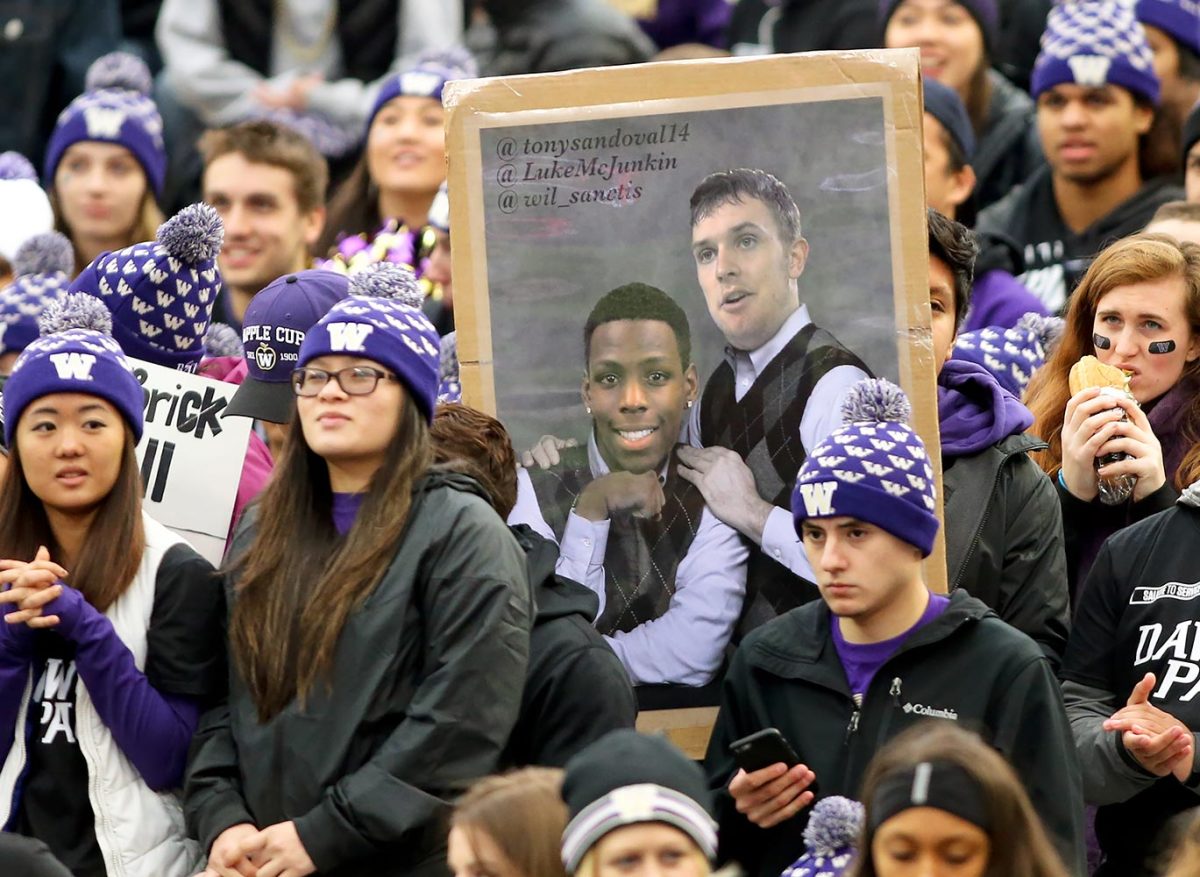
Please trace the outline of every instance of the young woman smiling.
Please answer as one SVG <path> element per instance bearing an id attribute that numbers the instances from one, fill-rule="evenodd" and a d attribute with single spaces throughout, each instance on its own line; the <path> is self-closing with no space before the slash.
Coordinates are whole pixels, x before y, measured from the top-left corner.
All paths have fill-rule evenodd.
<path id="1" fill-rule="evenodd" d="M 532 610 L 523 552 L 472 479 L 430 470 L 429 428 L 438 381 L 439 341 L 427 318 L 398 300 L 355 294 L 341 301 L 305 335 L 293 380 L 298 405 L 279 465 L 257 508 L 246 515 L 230 547 L 230 695 L 228 708 L 209 714 L 197 735 L 187 783 L 189 821 L 209 854 L 209 873 L 310 874 L 436 875 L 445 874 L 445 818 L 470 781 L 493 771 L 516 720 L 525 680 Z M 371 275 L 375 291 L 411 295 L 416 279 L 401 266 L 382 264 Z"/>
<path id="2" fill-rule="evenodd" d="M 189 743 L 204 704 L 223 693 L 223 659 L 219 647 L 222 606 L 219 584 L 210 565 L 181 539 L 143 513 L 141 479 L 134 449 L 143 427 L 143 394 L 130 365 L 107 332 L 108 313 L 97 299 L 79 293 L 48 309 L 43 329 L 65 329 L 33 341 L 21 354 L 4 388 L 6 440 L 12 456 L 0 489 L 0 604 L 5 616 L 0 635 L 0 824 L 43 841 L 75 874 L 84 877 L 190 877 L 201 860 L 199 847 L 187 837 L 180 805 L 172 791 L 180 786 Z"/>
<path id="3" fill-rule="evenodd" d="M 412 68 L 388 79 L 380 90 L 367 124 L 365 148 L 359 162 L 331 199 L 324 229 L 315 249 L 319 256 L 332 256 L 341 239 L 361 235 L 368 243 L 378 232 L 404 228 L 415 236 L 424 228 L 435 197 L 446 176 L 444 113 L 441 101 L 442 91 L 447 81 L 475 76 L 474 60 L 463 49 L 425 53 Z M 421 252 L 410 256 L 415 267 Z M 343 248 L 343 256 L 354 255 Z M 415 240 L 414 247 L 423 247 Z"/>
<path id="4" fill-rule="evenodd" d="M 1056 478 L 1062 504 L 1068 568 L 1073 597 L 1104 540 L 1118 529 L 1173 505 L 1179 491 L 1200 476 L 1200 277 L 1200 246 L 1157 234 L 1142 234 L 1119 241 L 1100 253 L 1071 297 L 1062 340 L 1029 385 L 1024 398 L 1035 419 L 1030 431 L 1050 444 L 1047 450 L 1034 455 L 1047 473 Z M 1131 398 L 1103 395 L 1093 387 L 1071 395 L 1068 380 L 1071 367 L 1087 353 L 1128 373 Z M 1113 477 L 1131 475 L 1138 479 L 1129 502 L 1107 507 L 1098 500 L 1098 476 Z M 1119 451 L 1129 457 L 1096 470 L 1096 459 Z"/>

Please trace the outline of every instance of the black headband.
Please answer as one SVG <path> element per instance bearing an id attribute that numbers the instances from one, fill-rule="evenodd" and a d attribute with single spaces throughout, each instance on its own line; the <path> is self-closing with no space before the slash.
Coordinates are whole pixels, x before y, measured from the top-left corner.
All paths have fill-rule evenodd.
<path id="1" fill-rule="evenodd" d="M 990 821 L 981 787 L 976 779 L 960 766 L 945 761 L 927 762 L 918 763 L 912 768 L 884 779 L 879 785 L 869 807 L 871 818 L 869 828 L 872 833 L 884 822 L 905 810 L 918 807 L 932 807 L 959 817 L 986 831 L 990 830 Z"/>

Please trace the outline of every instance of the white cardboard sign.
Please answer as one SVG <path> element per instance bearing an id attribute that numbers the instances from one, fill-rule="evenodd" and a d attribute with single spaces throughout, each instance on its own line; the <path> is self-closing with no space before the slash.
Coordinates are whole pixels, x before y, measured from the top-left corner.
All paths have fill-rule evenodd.
<path id="1" fill-rule="evenodd" d="M 252 424 L 251 418 L 221 418 L 238 386 L 132 359 L 130 362 L 145 394 L 145 428 L 136 450 L 143 480 L 145 508 L 151 516 L 189 541 L 198 552 L 215 565 L 219 565 L 223 557 Z"/>

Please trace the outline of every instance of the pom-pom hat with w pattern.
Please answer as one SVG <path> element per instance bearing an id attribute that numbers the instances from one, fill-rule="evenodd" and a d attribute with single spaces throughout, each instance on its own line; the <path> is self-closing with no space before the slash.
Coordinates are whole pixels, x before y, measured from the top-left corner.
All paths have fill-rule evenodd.
<path id="1" fill-rule="evenodd" d="M 320 321 L 308 331 L 299 349 L 298 366 L 302 368 L 318 357 L 330 355 L 356 356 L 371 360 L 394 372 L 408 390 L 411 399 L 431 423 L 439 384 L 440 346 L 438 333 L 419 307 L 423 294 L 414 273 L 405 266 L 381 261 L 354 275 L 352 294 L 334 305 Z"/>
<path id="2" fill-rule="evenodd" d="M 919 548 L 924 556 L 930 555 L 938 529 L 934 475 L 923 441 L 908 424 L 912 409 L 902 389 L 885 379 L 868 379 L 855 384 L 845 396 L 842 413 L 843 425 L 834 430 L 806 459 L 799 472 L 791 500 L 795 528 L 800 535 L 802 521 L 814 518 L 849 517 L 870 523 Z"/>
<path id="3" fill-rule="evenodd" d="M 101 398 L 112 404 L 127 421 L 136 440 L 140 439 L 143 429 L 143 391 L 119 345 L 110 335 L 111 317 L 102 303 L 85 294 L 73 294 L 50 304 L 39 319 L 43 335 L 27 346 L 17 359 L 3 390 L 5 444 L 11 448 L 20 415 L 34 401 L 54 393 L 83 393 Z"/>
<path id="4" fill-rule="evenodd" d="M 112 314 L 114 325 L 113 334 L 128 356 L 178 370 L 195 372 L 204 354 L 203 343 L 222 282 L 215 260 L 223 242 L 223 227 L 219 216 L 209 204 L 190 204 L 159 227 L 155 240 L 99 255 L 71 285 L 70 292 L 86 292 L 102 300 Z"/>
<path id="5" fill-rule="evenodd" d="M 1070 0 L 1055 4 L 1050 10 L 1031 78 L 1031 93 L 1035 99 L 1043 92 L 1057 85 L 1066 83 L 1095 87 L 1111 84 L 1123 87 L 1155 105 L 1159 102 L 1160 82 L 1153 68 L 1153 56 L 1142 25 L 1138 21 L 1130 4 L 1108 0 Z"/>

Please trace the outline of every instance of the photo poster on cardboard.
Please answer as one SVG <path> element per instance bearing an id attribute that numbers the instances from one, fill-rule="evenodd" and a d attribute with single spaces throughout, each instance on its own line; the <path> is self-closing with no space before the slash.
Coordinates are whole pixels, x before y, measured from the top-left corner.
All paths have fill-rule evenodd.
<path id="1" fill-rule="evenodd" d="M 219 566 L 223 557 L 252 424 L 251 418 L 222 416 L 238 386 L 130 358 L 130 362 L 145 394 L 145 422 L 143 435 L 136 449 L 144 488 L 144 507 L 152 517 L 184 538 L 214 566 Z"/>
<path id="2" fill-rule="evenodd" d="M 914 406 L 913 424 L 928 448 L 940 496 L 938 425 L 928 297 L 928 250 L 924 200 L 919 56 L 914 50 L 882 50 L 663 63 L 448 83 L 445 95 L 456 321 L 464 401 L 501 419 L 520 454 L 548 435 L 587 445 L 593 428 L 580 393 L 585 369 L 583 327 L 591 308 L 608 290 L 637 281 L 664 290 L 686 312 L 701 389 L 725 359 L 726 339 L 708 311 L 692 246 L 689 200 L 695 188 L 709 173 L 736 168 L 765 169 L 784 183 L 798 206 L 809 255 L 797 285 L 813 323 L 829 331 L 875 374 L 902 385 Z M 940 540 L 926 568 L 930 588 L 945 592 L 944 549 Z"/>

